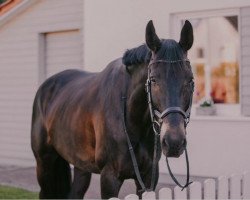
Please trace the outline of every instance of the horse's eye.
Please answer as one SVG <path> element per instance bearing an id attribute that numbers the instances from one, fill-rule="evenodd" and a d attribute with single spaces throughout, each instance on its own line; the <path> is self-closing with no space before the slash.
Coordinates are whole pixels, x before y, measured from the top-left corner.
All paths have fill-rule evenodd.
<path id="1" fill-rule="evenodd" d="M 189 86 L 193 92 L 194 89 L 194 83 L 193 78 L 189 83 Z"/>
<path id="2" fill-rule="evenodd" d="M 155 77 L 150 77 L 150 79 L 152 83 L 156 83 L 156 81 Z"/>
<path id="3" fill-rule="evenodd" d="M 194 80 L 192 79 L 189 83 L 193 88 L 194 86 Z"/>
<path id="4" fill-rule="evenodd" d="M 194 82 L 195 81 L 191 80 L 184 85 L 186 87 L 188 87 L 193 88 L 194 86 Z"/>

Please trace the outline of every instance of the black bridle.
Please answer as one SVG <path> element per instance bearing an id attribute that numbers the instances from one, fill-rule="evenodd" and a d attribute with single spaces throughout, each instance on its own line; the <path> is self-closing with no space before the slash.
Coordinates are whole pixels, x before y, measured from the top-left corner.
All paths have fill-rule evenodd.
<path id="1" fill-rule="evenodd" d="M 189 62 L 188 58 L 183 60 L 178 60 L 174 61 L 162 60 L 151 61 L 148 66 L 148 75 L 147 80 L 145 85 L 148 99 L 148 104 L 150 113 L 151 121 L 154 133 L 154 149 L 152 169 L 151 184 L 149 189 L 146 188 L 144 183 L 141 177 L 136 159 L 130 139 L 127 132 L 126 123 L 126 97 L 122 96 L 123 106 L 123 124 L 125 135 L 126 133 L 127 142 L 135 173 L 138 181 L 141 187 L 141 192 L 148 191 L 152 191 L 154 190 L 156 174 L 157 160 L 158 149 L 157 145 L 160 137 L 160 129 L 162 122 L 163 118 L 167 116 L 172 113 L 178 113 L 182 115 L 184 119 L 185 123 L 185 127 L 188 125 L 190 118 L 192 102 L 192 94 L 190 97 L 189 108 L 185 111 L 180 107 L 171 107 L 167 108 L 162 112 L 157 111 L 159 110 L 154 109 L 152 99 L 151 89 L 150 70 L 150 66 L 157 63 L 172 63 L 185 62 Z M 187 187 L 193 182 L 189 182 L 189 166 L 188 155 L 185 147 L 185 154 L 187 166 L 187 179 L 185 185 L 181 185 L 174 176 L 170 168 L 169 163 L 166 156 L 166 161 L 170 176 L 177 185 L 183 189 Z M 194 88 L 194 83 L 191 81 L 192 93 Z"/>
<path id="2" fill-rule="evenodd" d="M 178 113 L 182 115 L 185 121 L 185 127 L 187 126 L 190 120 L 191 111 L 192 103 L 192 97 L 193 95 L 190 96 L 189 106 L 187 110 L 185 111 L 180 107 L 169 107 L 164 110 L 165 111 L 159 112 L 158 110 L 154 109 L 152 102 L 151 86 L 150 71 L 150 66 L 157 63 L 171 63 L 186 62 L 184 61 L 189 62 L 188 58 L 183 60 L 178 60 L 174 61 L 162 60 L 151 61 L 148 66 L 148 77 L 145 85 L 146 87 L 146 89 L 148 100 L 149 109 L 152 123 L 160 125 L 162 123 L 162 119 L 172 113 Z M 194 83 L 192 80 L 190 87 L 192 88 L 192 93 L 194 89 Z"/>
<path id="3" fill-rule="evenodd" d="M 194 87 L 194 81 L 190 82 L 190 86 L 192 90 L 192 95 L 190 96 L 189 105 L 188 109 L 185 111 L 180 107 L 175 106 L 166 108 L 164 111 L 160 112 L 158 110 L 154 109 L 152 100 L 151 87 L 150 70 L 150 66 L 156 63 L 168 63 L 173 64 L 171 63 L 185 62 L 189 62 L 188 58 L 183 60 L 178 60 L 174 61 L 162 60 L 151 61 L 148 66 L 148 77 L 145 85 L 148 99 L 149 111 L 150 111 L 151 121 L 153 126 L 153 130 L 155 135 L 155 140 L 159 138 L 160 133 L 160 129 L 162 122 L 162 120 L 170 114 L 173 113 L 178 113 L 182 115 L 184 119 L 185 124 L 185 128 L 186 128 L 190 120 L 191 111 L 193 95 Z M 170 168 L 169 162 L 167 156 L 166 157 L 166 161 L 169 173 L 171 177 L 176 184 L 183 189 L 184 189 L 193 182 L 189 182 L 189 176 L 190 178 L 189 169 L 189 162 L 188 155 L 186 147 L 185 148 L 185 155 L 187 167 L 187 176 L 186 183 L 183 185 L 180 184 L 173 174 Z M 153 161 L 153 166 L 151 184 L 152 187 L 153 178 L 155 177 L 155 173 L 154 164 L 155 161 Z M 154 155 L 154 160 L 156 160 L 155 157 Z"/>

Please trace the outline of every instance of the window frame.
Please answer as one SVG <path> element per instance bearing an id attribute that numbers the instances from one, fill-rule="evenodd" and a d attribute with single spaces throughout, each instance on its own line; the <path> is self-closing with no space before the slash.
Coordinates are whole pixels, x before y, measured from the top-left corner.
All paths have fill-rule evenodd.
<path id="1" fill-rule="evenodd" d="M 239 34 L 240 45 L 238 50 L 240 55 L 238 60 L 239 64 L 239 103 L 233 104 L 216 104 L 217 113 L 216 116 L 241 116 L 241 100 L 242 102 L 241 93 L 242 88 L 241 77 L 241 29 L 240 12 L 240 8 L 233 8 L 231 9 L 226 9 L 210 10 L 194 11 L 190 12 L 172 13 L 170 15 L 170 36 L 174 39 L 178 41 L 179 39 L 180 31 L 182 26 L 181 21 L 187 19 L 207 18 L 212 17 L 238 16 L 238 20 Z M 192 112 L 195 116 L 195 108 L 199 105 L 197 104 L 193 104 Z"/>

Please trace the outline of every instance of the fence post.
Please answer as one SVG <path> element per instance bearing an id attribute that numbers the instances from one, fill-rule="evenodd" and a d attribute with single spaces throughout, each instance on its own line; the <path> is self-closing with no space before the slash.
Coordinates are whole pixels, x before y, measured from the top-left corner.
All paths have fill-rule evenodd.
<path id="1" fill-rule="evenodd" d="M 231 184 L 229 184 L 230 192 L 230 199 L 241 199 L 241 185 L 242 175 L 236 174 L 232 174 L 234 175 L 231 175 L 229 183 Z"/>
<path id="2" fill-rule="evenodd" d="M 155 200 L 156 198 L 155 192 L 144 192 L 142 195 L 142 199 L 151 199 Z"/>
<path id="3" fill-rule="evenodd" d="M 243 199 L 250 199 L 250 172 L 244 172 L 243 177 Z"/>
<path id="4" fill-rule="evenodd" d="M 186 188 L 182 191 L 180 190 L 183 190 L 179 187 L 177 185 L 174 189 L 174 199 L 187 199 L 187 189 Z"/>
<path id="5" fill-rule="evenodd" d="M 221 199 L 250 199 L 250 172 L 244 172 L 243 175 L 236 174 L 232 174 L 229 178 L 226 176 L 220 176 L 218 179 L 218 188 L 216 188 L 216 181 L 213 179 L 206 179 L 204 182 L 204 192 L 202 189 L 202 184 L 199 182 L 193 182 L 189 187 L 189 198 L 192 199 L 216 199 L 214 198 Z M 172 200 L 175 199 L 188 199 L 186 187 L 183 191 L 177 185 L 173 191 L 169 188 L 163 188 L 159 190 L 159 200 L 168 199 Z M 141 195 L 143 200 L 150 199 L 156 200 L 156 196 L 155 192 L 145 192 Z M 125 197 L 125 200 L 139 200 L 139 197 L 135 194 L 130 194 Z M 110 200 L 121 200 L 118 198 L 110 198 Z"/>
<path id="6" fill-rule="evenodd" d="M 228 187 L 229 187 L 228 182 L 228 177 L 224 176 L 220 176 L 218 179 L 218 199 L 227 199 L 229 198 L 229 194 Z"/>
<path id="7" fill-rule="evenodd" d="M 215 180 L 213 179 L 208 179 L 204 181 L 204 199 L 215 199 L 216 195 L 215 194 Z"/>
<path id="8" fill-rule="evenodd" d="M 130 194 L 126 196 L 125 199 L 126 200 L 139 200 L 139 197 L 135 194 Z"/>
<path id="9" fill-rule="evenodd" d="M 202 190 L 201 183 L 199 182 L 194 182 L 189 186 L 190 190 L 190 199 L 202 199 Z"/>
<path id="10" fill-rule="evenodd" d="M 159 190 L 159 200 L 169 199 L 172 200 L 172 190 L 169 188 L 163 188 Z"/>

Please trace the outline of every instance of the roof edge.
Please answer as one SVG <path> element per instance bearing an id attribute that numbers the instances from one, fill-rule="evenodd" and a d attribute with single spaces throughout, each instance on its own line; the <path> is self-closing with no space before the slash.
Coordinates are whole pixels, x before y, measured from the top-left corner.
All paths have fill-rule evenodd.
<path id="1" fill-rule="evenodd" d="M 24 1 L 18 4 L 13 8 L 1 16 L 0 17 L 0 27 L 7 23 L 9 21 L 14 17 L 19 14 L 24 10 L 38 1 L 39 0 L 22 0 Z"/>

